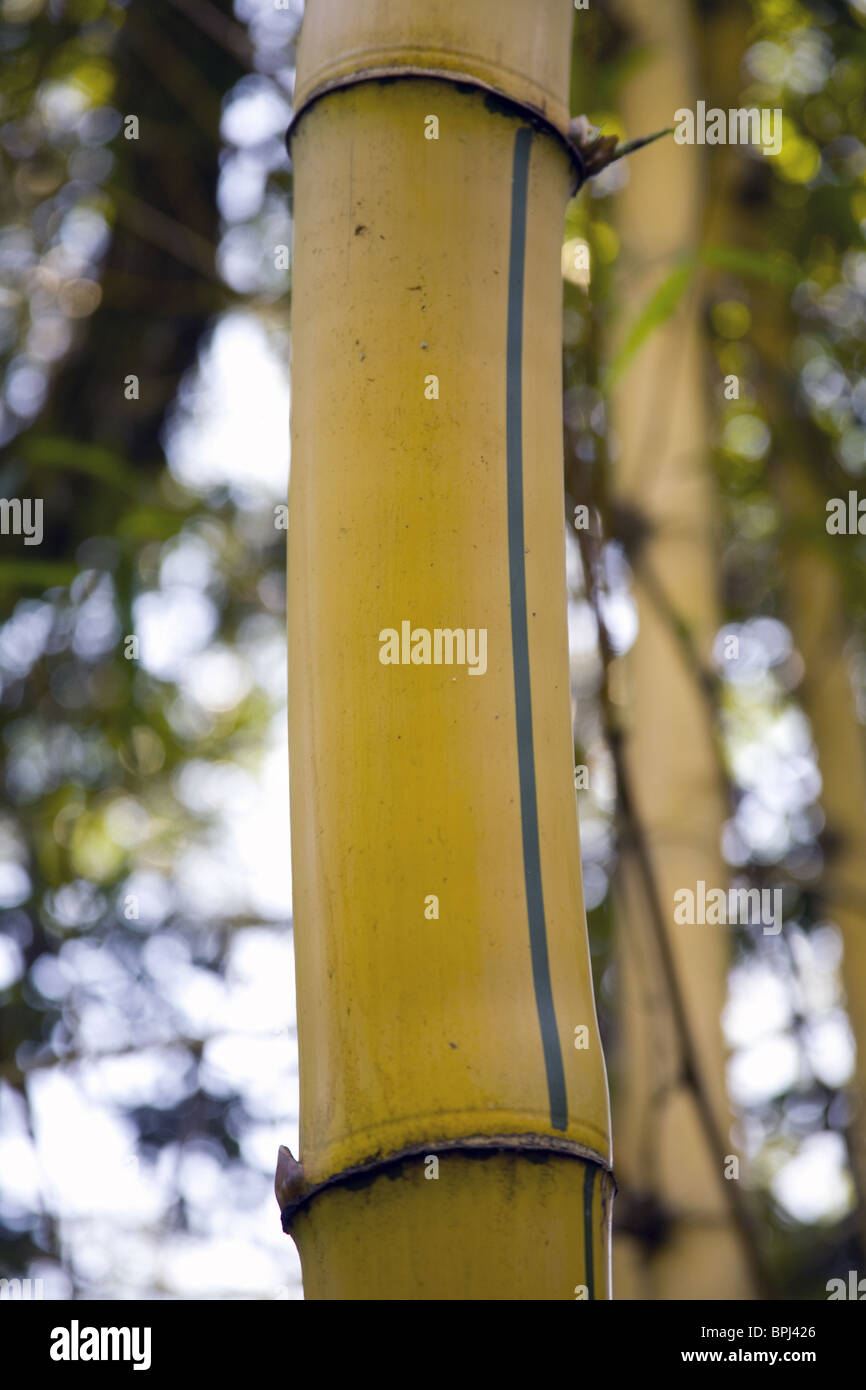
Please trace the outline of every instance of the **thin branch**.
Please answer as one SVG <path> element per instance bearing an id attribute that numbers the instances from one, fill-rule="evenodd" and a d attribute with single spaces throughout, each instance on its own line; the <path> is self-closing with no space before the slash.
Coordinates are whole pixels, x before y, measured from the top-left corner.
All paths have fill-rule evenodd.
<path id="1" fill-rule="evenodd" d="M 211 0 L 169 0 L 170 4 L 182 13 L 204 33 L 233 56 L 251 72 L 258 71 L 256 64 L 256 48 L 243 28 L 218 10 Z M 278 73 L 269 70 L 266 75 L 286 95 L 291 97 L 292 89 Z"/>
<path id="2" fill-rule="evenodd" d="M 648 845 L 635 808 L 630 776 L 625 759 L 622 731 L 612 713 L 607 686 L 603 681 L 601 697 L 607 735 L 616 771 L 618 795 L 624 821 L 628 827 L 630 841 L 644 884 L 650 920 L 666 983 L 683 1062 L 683 1081 L 693 1093 L 702 1127 L 710 1150 L 721 1159 L 725 1154 L 727 1145 L 702 1079 L 700 1063 L 677 974 Z M 726 1180 L 720 1163 L 718 1173 L 721 1191 L 728 1206 L 731 1218 L 739 1232 L 756 1287 L 762 1297 L 768 1296 L 769 1283 L 754 1222 L 736 1183 Z M 588 532 L 579 534 L 587 579 L 588 595 L 596 618 L 600 649 L 605 672 L 609 669 L 613 654 L 598 599 L 604 583 L 599 576 L 600 564 L 589 555 Z"/>
<path id="3" fill-rule="evenodd" d="M 626 826 L 646 892 L 650 920 L 668 993 L 683 1064 L 683 1082 L 694 1094 L 698 1116 L 711 1152 L 721 1158 L 728 1148 L 701 1076 L 701 1068 L 676 970 L 650 852 L 636 809 L 624 749 L 623 733 L 611 704 L 607 677 L 613 658 L 609 635 L 602 615 L 600 598 L 605 588 L 600 556 L 601 537 L 579 530 L 577 534 L 583 565 L 588 598 L 596 619 L 599 647 L 604 673 L 600 694 L 603 721 L 614 765 L 620 813 Z M 756 1289 L 765 1297 L 769 1282 L 754 1222 L 737 1184 L 725 1179 L 719 1162 L 718 1179 L 733 1222 L 739 1233 Z M 598 465 L 600 506 L 603 515 L 610 472 L 607 457 L 602 457 Z M 576 457 L 570 430 L 566 424 L 566 457 L 570 463 Z M 590 353 L 591 360 L 598 360 L 597 354 Z M 590 553 L 590 540 L 596 553 Z M 598 329 L 594 315 L 593 328 Z"/>
<path id="4" fill-rule="evenodd" d="M 123 221 L 129 228 L 143 238 L 207 278 L 219 282 L 215 267 L 216 253 L 214 245 L 203 236 L 132 194 L 112 187 L 111 196 L 117 200 Z"/>
<path id="5" fill-rule="evenodd" d="M 204 33 L 233 56 L 242 64 L 253 71 L 255 51 L 253 45 L 244 29 L 233 20 L 219 10 L 208 0 L 168 0 L 172 7 L 181 12 Z"/>

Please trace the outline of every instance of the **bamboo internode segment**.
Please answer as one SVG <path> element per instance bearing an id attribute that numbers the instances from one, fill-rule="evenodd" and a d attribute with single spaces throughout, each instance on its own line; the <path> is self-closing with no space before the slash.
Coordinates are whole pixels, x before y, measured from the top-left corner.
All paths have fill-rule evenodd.
<path id="1" fill-rule="evenodd" d="M 352 84 L 374 76 L 420 74 L 439 75 L 488 87 L 543 117 L 565 136 L 568 132 L 572 10 L 564 0 L 472 0 L 472 4 L 443 0 L 364 0 L 363 4 L 346 5 L 345 0 L 315 0 L 306 7 L 299 43 L 294 102 L 296 115 L 316 96 L 339 85 Z"/>
<path id="2" fill-rule="evenodd" d="M 305 1298 L 309 1299 L 406 1300 L 596 1300 L 608 1297 L 612 1178 L 594 1164 L 552 1154 L 533 1162 L 521 1153 L 455 1152 L 440 1156 L 437 1176 L 433 1175 L 431 1161 L 419 1158 L 387 1170 L 374 1181 L 331 1187 L 297 1214 L 292 1228 L 303 1258 Z"/>
<path id="3" fill-rule="evenodd" d="M 550 1133 L 608 1157 L 606 1085 L 595 1023 L 581 889 L 570 719 L 561 469 L 560 240 L 569 169 L 556 144 L 444 82 L 341 89 L 311 110 L 294 143 L 296 201 L 289 588 L 292 815 L 305 1170 L 310 1181 L 421 1141 L 475 1134 Z M 420 629 L 486 630 L 488 666 L 474 679 L 466 665 L 382 664 L 381 632 Z M 514 194 L 523 205 L 520 265 L 511 266 Z M 517 375 L 507 378 L 508 332 L 519 333 Z M 424 145 L 425 115 L 438 114 L 441 139 Z M 579 1027 L 589 1029 L 589 1047 L 573 1046 Z M 430 376 L 438 377 L 438 398 L 428 398 Z"/>
<path id="4" fill-rule="evenodd" d="M 572 168 L 560 137 L 478 87 L 417 76 L 336 87 L 306 109 L 293 134 L 295 205 L 289 587 L 292 849 L 301 1095 L 301 1158 L 310 1195 L 293 1217 L 309 1297 L 351 1297 L 369 1279 L 367 1297 L 428 1296 L 421 1269 L 432 1261 L 455 1298 L 502 1282 L 493 1256 L 514 1202 L 523 1214 L 511 1229 L 528 1275 L 506 1277 L 507 1297 L 574 1297 L 574 1285 L 608 1297 L 609 1133 L 607 1085 L 594 1008 L 581 880 L 570 717 L 561 426 L 561 239 Z M 446 1267 L 438 1253 L 448 1224 L 464 1232 Z M 369 1244 L 384 1235 L 393 1260 L 380 1268 Z M 334 6 L 313 2 L 307 10 L 312 33 Z M 504 14 L 485 38 L 492 53 L 509 19 Z M 426 1155 L 441 1157 L 442 1175 L 427 1181 Z M 299 91 L 311 91 L 310 61 L 299 73 Z"/>

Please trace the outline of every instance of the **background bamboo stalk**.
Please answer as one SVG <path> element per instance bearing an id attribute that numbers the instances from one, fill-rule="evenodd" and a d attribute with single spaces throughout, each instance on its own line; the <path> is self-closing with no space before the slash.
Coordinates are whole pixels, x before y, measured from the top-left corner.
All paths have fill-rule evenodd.
<path id="1" fill-rule="evenodd" d="M 708 668 L 719 619 L 714 511 L 701 340 L 701 299 L 692 291 L 669 323 L 657 328 L 614 395 L 612 420 L 619 446 L 612 477 L 615 509 L 637 520 L 630 552 L 641 631 L 625 663 L 623 757 L 661 908 L 667 953 L 683 1003 L 697 1077 L 691 1077 L 671 1001 L 669 976 L 650 919 L 646 882 L 633 847 L 625 846 L 620 874 L 618 922 L 621 1038 L 616 1075 L 617 1159 L 624 1217 L 615 1244 L 615 1294 L 621 1298 L 746 1298 L 753 1292 L 747 1260 L 724 1185 L 728 1121 L 720 1018 L 725 998 L 729 943 L 720 927 L 674 925 L 674 893 L 703 881 L 720 888 L 727 883 L 719 843 L 725 808 L 706 697 L 684 655 L 683 632 L 700 663 Z M 623 271 L 636 304 L 644 304 L 684 255 L 697 249 L 702 225 L 702 174 L 699 151 L 663 140 L 629 163 L 630 180 L 617 199 Z M 621 0 L 618 10 L 637 44 L 648 46 L 646 61 L 627 86 L 622 115 L 630 134 L 648 120 L 659 124 L 680 107 L 693 108 L 698 94 L 689 6 L 678 1 L 661 7 L 644 0 Z M 712 1143 L 694 1091 L 695 1079 L 714 1120 Z"/>

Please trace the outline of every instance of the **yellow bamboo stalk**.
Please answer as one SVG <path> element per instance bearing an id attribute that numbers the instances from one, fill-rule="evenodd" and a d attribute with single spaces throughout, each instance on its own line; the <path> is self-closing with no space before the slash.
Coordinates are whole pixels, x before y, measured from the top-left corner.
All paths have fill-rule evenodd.
<path id="1" fill-rule="evenodd" d="M 718 622 L 713 493 L 709 469 L 700 298 L 692 293 L 669 324 L 655 330 L 614 397 L 613 422 L 619 448 L 611 486 L 618 502 L 641 516 L 650 529 L 633 562 L 640 631 L 624 670 L 625 761 L 658 892 L 669 950 L 695 1050 L 698 1073 L 723 1138 L 729 1129 L 720 1018 L 726 995 L 726 928 L 674 924 L 674 895 L 680 889 L 727 884 L 719 843 L 725 811 L 707 704 L 671 618 L 681 625 L 699 662 L 708 667 Z M 684 1055 L 648 905 L 645 881 L 633 852 L 626 851 L 620 874 L 618 962 L 622 1026 L 615 1095 L 618 1173 L 626 1228 L 617 1230 L 614 1255 L 615 1296 L 628 1299 L 746 1298 L 753 1294 L 748 1268 L 724 1189 L 727 1153 L 713 1151 L 684 1069 Z M 701 239 L 702 175 L 698 152 L 667 140 L 631 160 L 629 184 L 618 195 L 617 212 L 628 304 L 642 305 Z M 676 108 L 695 106 L 694 37 L 686 0 L 620 0 L 618 9 L 637 43 L 650 46 L 651 56 L 628 84 L 622 112 L 630 135 L 671 122 Z"/>
<path id="2" fill-rule="evenodd" d="M 289 570 L 290 762 L 303 1189 L 291 1217 L 308 1298 L 607 1298 L 610 1152 L 607 1087 L 591 988 L 572 769 L 563 523 L 560 338 L 562 224 L 573 175 L 565 142 L 571 10 L 555 0 L 488 0 L 463 8 L 436 0 L 382 0 L 353 8 L 333 0 L 308 0 L 299 51 L 292 149 L 295 193 Z M 435 663 L 437 630 L 465 635 L 465 661 Z"/>

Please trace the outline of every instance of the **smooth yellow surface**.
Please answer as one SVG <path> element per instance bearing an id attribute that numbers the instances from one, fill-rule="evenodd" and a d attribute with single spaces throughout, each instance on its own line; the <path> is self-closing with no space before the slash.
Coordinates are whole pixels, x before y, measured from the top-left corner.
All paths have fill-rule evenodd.
<path id="1" fill-rule="evenodd" d="M 572 766 L 562 478 L 561 230 L 573 172 L 563 133 L 567 120 L 571 9 L 559 0 L 370 0 L 353 8 L 332 0 L 309 0 L 300 45 L 292 135 L 296 219 L 293 267 L 292 468 L 289 494 L 290 784 L 301 1095 L 301 1159 L 308 1184 L 327 1183 L 293 1217 L 308 1298 L 608 1298 L 611 1186 L 607 1087 L 591 987 Z M 382 664 L 383 636 L 404 624 L 485 635 L 485 666 Z M 519 757 L 512 616 L 523 615 L 532 718 Z M 547 1017 L 548 1065 L 552 1047 L 565 1079 L 564 1113 L 545 1063 L 537 993 L 540 939 L 544 940 L 555 1025 Z M 531 953 L 528 901 L 534 855 L 526 852 L 531 765 L 544 922 Z M 512 220 L 528 149 L 526 211 Z M 511 257 L 513 230 L 525 218 L 525 250 Z M 515 557 L 526 581 L 512 615 Z"/>
<path id="2" fill-rule="evenodd" d="M 300 36 L 294 105 L 297 112 L 318 92 L 337 82 L 355 82 L 371 72 L 398 71 L 402 68 L 438 72 L 484 83 L 521 104 L 533 107 L 565 134 L 568 125 L 569 71 L 572 12 L 566 0 L 474 0 L 470 3 L 457 3 L 453 0 L 368 0 L 347 5 L 346 0 L 313 0 L 307 5 Z"/>
<path id="3" fill-rule="evenodd" d="M 496 1153 L 471 1157 L 458 1153 L 440 1156 L 437 1178 L 424 1176 L 432 1166 L 420 1156 L 362 1186 L 339 1185 L 324 1191 L 296 1217 L 294 1230 L 303 1258 L 305 1295 L 308 1299 L 373 1300 L 587 1300 L 607 1297 L 611 1181 L 599 1168 L 592 1173 L 591 1240 L 591 1278 L 587 1270 L 584 1183 L 588 1166 L 577 1160 L 551 1155 L 530 1162 L 524 1155 Z"/>
<path id="4" fill-rule="evenodd" d="M 488 110 L 481 93 L 460 93 L 443 81 L 415 81 L 341 89 L 309 109 L 294 138 L 295 226 L 289 572 L 292 849 L 301 1085 L 301 1156 L 309 1182 L 414 1144 L 478 1134 L 537 1134 L 565 1138 L 609 1159 L 607 1088 L 594 1011 L 582 895 L 571 737 L 564 564 L 560 340 L 560 243 L 570 170 L 554 137 L 534 135 L 530 166 L 526 269 L 523 422 L 527 596 L 542 877 L 553 990 L 568 1096 L 568 1129 L 552 1129 L 531 965 L 521 835 L 507 545 L 505 364 L 512 162 L 517 119 Z M 379 633 L 407 619 L 416 627 L 486 628 L 488 671 L 475 677 L 465 667 L 381 665 Z M 424 141 L 424 118 L 439 114 L 440 140 Z M 439 400 L 424 398 L 428 374 L 439 375 Z M 439 896 L 439 920 L 424 918 L 427 895 Z M 590 1047 L 575 1049 L 575 1028 L 588 1028 Z"/>

